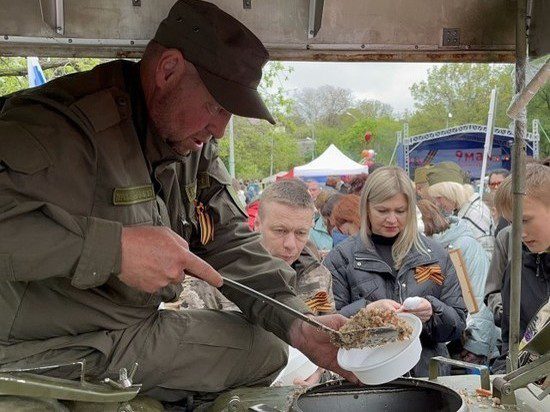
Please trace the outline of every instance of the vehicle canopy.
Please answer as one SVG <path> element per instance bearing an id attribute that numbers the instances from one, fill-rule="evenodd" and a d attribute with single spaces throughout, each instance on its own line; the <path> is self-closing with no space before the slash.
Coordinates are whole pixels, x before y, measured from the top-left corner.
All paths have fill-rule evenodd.
<path id="1" fill-rule="evenodd" d="M 436 2 L 424 0 L 358 0 L 334 1 L 312 0 L 212 0 L 218 6 L 244 23 L 262 40 L 275 60 L 340 61 L 397 61 L 410 62 L 425 61 L 458 62 L 513 62 L 515 58 L 515 32 L 516 2 L 497 0 L 441 0 Z M 149 39 L 153 37 L 159 22 L 165 17 L 175 0 L 54 0 L 22 1 L 0 0 L 0 56 L 139 57 Z M 549 2 L 529 1 L 530 29 L 530 55 L 536 57 L 548 53 L 550 46 L 549 25 L 542 22 L 543 16 L 550 15 Z"/>

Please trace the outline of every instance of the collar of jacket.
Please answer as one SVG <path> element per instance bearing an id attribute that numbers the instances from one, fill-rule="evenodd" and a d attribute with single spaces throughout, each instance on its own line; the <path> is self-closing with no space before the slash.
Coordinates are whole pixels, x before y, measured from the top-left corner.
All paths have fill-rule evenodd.
<path id="1" fill-rule="evenodd" d="M 302 251 L 300 255 L 296 261 L 292 263 L 291 267 L 295 270 L 297 274 L 302 274 L 307 273 L 315 269 L 321 265 L 320 261 L 318 259 L 313 251 L 309 247 L 311 241 L 309 239 L 308 242 Z"/>
<path id="2" fill-rule="evenodd" d="M 464 221 L 460 220 L 453 216 L 452 215 L 449 219 L 450 225 L 448 229 L 442 232 L 433 235 L 432 238 L 437 241 L 446 249 L 454 242 L 458 239 L 462 237 L 469 237 L 475 240 L 470 228 Z"/>
<path id="3" fill-rule="evenodd" d="M 361 239 L 359 235 L 354 236 L 355 250 L 353 254 L 355 262 L 354 266 L 360 266 L 357 264 L 364 262 L 368 262 L 368 265 L 365 270 L 391 274 L 393 277 L 393 272 L 389 266 L 378 254 L 375 250 L 367 247 Z M 398 278 L 402 273 L 406 273 L 409 269 L 421 266 L 430 265 L 437 262 L 437 259 L 431 255 L 427 255 L 419 251 L 413 246 L 405 258 L 402 266 L 398 271 Z M 429 254 L 431 250 L 427 244 L 426 247 Z"/>
<path id="4" fill-rule="evenodd" d="M 140 71 L 140 63 L 134 63 L 123 60 L 121 68 L 124 74 L 124 85 L 126 92 L 130 95 L 132 118 L 134 127 L 142 145 L 146 159 L 154 169 L 160 164 L 167 164 L 175 162 L 184 162 L 190 155 L 182 156 L 175 152 L 153 129 L 150 121 L 148 117 L 148 112 L 141 82 Z"/>

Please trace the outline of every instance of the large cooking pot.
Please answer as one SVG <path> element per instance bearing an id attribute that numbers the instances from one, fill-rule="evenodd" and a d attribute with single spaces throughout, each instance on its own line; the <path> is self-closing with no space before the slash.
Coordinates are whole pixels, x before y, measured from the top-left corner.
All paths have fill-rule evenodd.
<path id="1" fill-rule="evenodd" d="M 299 397 L 291 408 L 292 412 L 303 412 L 344 411 L 348 412 L 363 411 L 382 411 L 387 412 L 396 411 L 400 412 L 410 410 L 438 411 L 449 412 L 466 411 L 467 407 L 458 393 L 444 386 L 431 382 L 410 378 L 400 378 L 386 384 L 373 386 L 361 387 L 341 381 L 328 383 L 316 386 Z"/>

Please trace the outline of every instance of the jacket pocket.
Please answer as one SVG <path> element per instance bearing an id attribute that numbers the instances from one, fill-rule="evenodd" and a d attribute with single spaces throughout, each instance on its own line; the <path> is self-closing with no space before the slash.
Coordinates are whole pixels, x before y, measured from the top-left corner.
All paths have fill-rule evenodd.
<path id="1" fill-rule="evenodd" d="M 352 301 L 358 300 L 362 298 L 369 300 L 377 300 L 373 299 L 376 291 L 379 287 L 375 279 L 368 279 L 360 282 L 355 285 L 352 289 Z"/>

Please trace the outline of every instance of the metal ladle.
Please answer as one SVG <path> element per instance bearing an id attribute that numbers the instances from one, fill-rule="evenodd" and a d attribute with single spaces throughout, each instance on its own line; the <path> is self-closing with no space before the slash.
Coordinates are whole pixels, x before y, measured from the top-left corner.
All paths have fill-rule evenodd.
<path id="1" fill-rule="evenodd" d="M 321 330 L 329 334 L 336 345 L 340 347 L 349 346 L 350 342 L 356 342 L 359 336 L 363 346 L 378 346 L 387 342 L 396 340 L 398 333 L 397 329 L 392 326 L 353 330 L 343 333 L 333 329 L 298 311 L 266 295 L 227 277 L 222 276 L 224 284 L 242 292 L 272 306 L 282 310 L 298 319 L 300 319 Z"/>

